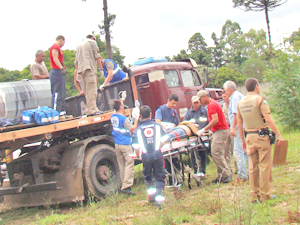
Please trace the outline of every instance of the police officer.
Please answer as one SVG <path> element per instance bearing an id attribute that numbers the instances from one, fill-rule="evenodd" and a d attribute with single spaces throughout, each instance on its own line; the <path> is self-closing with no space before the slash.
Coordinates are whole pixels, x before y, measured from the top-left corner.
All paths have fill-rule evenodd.
<path id="1" fill-rule="evenodd" d="M 122 183 L 121 192 L 126 194 L 130 194 L 134 195 L 135 193 L 130 189 L 133 184 L 134 178 L 134 161 L 130 155 L 134 153 L 131 144 L 132 144 L 131 139 L 131 133 L 134 133 L 135 129 L 137 128 L 138 122 L 139 113 L 136 113 L 135 121 L 133 126 L 129 118 L 124 115 L 124 107 L 123 100 L 115 100 L 113 106 L 116 112 L 111 116 L 111 121 L 113 128 L 112 135 L 114 139 L 117 158 L 118 163 L 120 171 L 120 175 Z"/>
<path id="2" fill-rule="evenodd" d="M 254 78 L 248 78 L 245 85 L 248 92 L 246 97 L 241 100 L 238 104 L 238 110 L 237 114 L 238 124 L 238 128 L 243 148 L 249 156 L 249 177 L 251 192 L 251 196 L 252 202 L 263 201 L 277 196 L 274 195 L 270 196 L 271 186 L 271 174 L 272 164 L 271 147 L 268 127 L 270 127 L 276 134 L 278 138 L 277 145 L 280 146 L 283 139 L 272 118 L 269 106 L 266 100 L 259 95 L 260 88 L 258 80 Z M 243 128 L 243 121 L 245 125 L 246 139 Z"/>
<path id="3" fill-rule="evenodd" d="M 140 125 L 136 130 L 134 136 L 132 145 L 136 151 L 137 157 L 139 157 L 141 151 L 142 156 L 143 168 L 144 179 L 145 181 L 150 202 L 155 200 L 157 202 L 164 201 L 164 197 L 162 195 L 162 190 L 164 189 L 165 181 L 165 170 L 163 166 L 164 165 L 163 156 L 161 152 L 161 145 L 160 138 L 165 134 L 162 128 L 162 126 L 151 120 L 151 109 L 146 105 L 141 107 L 140 112 L 142 119 L 144 119 Z M 155 179 L 155 188 L 153 188 L 152 179 L 152 172 Z"/>

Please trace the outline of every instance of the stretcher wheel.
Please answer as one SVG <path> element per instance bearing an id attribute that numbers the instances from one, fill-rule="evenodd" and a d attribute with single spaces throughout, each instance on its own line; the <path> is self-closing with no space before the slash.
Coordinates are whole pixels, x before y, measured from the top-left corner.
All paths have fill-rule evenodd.
<path id="1" fill-rule="evenodd" d="M 121 185 L 120 174 L 118 165 L 116 155 L 114 148 L 109 145 L 104 144 L 100 144 L 92 147 L 86 151 L 84 162 L 83 171 L 83 178 L 86 196 L 90 196 L 91 193 L 96 199 L 99 199 L 110 193 L 115 192 L 119 189 Z"/>

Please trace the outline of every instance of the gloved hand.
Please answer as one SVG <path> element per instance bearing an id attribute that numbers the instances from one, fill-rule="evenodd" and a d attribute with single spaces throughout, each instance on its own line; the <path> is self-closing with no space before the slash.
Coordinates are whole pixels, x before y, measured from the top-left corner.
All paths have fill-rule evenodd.
<path id="1" fill-rule="evenodd" d="M 139 118 L 140 114 L 140 109 L 136 107 L 132 110 L 132 118 L 133 118 L 137 120 Z"/>
<path id="2" fill-rule="evenodd" d="M 101 90 L 99 91 L 103 91 L 105 86 L 105 84 L 101 84 L 103 85 L 100 85 L 99 89 Z"/>
<path id="3" fill-rule="evenodd" d="M 61 75 L 66 75 L 67 72 L 65 68 L 62 68 L 61 71 Z"/>
<path id="4" fill-rule="evenodd" d="M 125 100 L 127 96 L 127 95 L 126 91 L 123 91 L 121 96 L 121 100 L 125 101 Z"/>
<path id="5" fill-rule="evenodd" d="M 205 129 L 203 127 L 201 130 L 197 131 L 197 135 L 200 136 L 201 136 L 205 133 Z"/>

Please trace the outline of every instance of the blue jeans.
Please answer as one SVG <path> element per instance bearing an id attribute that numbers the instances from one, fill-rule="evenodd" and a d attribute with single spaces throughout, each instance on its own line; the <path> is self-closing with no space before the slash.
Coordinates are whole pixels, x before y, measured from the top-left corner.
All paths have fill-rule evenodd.
<path id="1" fill-rule="evenodd" d="M 172 128 L 168 130 L 169 132 L 170 133 L 165 134 L 163 138 L 165 142 L 169 142 L 174 138 L 180 136 L 182 136 L 187 135 L 185 131 L 186 130 L 184 130 L 181 128 L 173 127 L 175 128 Z"/>
<path id="2" fill-rule="evenodd" d="M 49 75 L 51 86 L 52 99 L 51 100 L 52 108 L 58 111 L 59 112 L 65 111 L 65 100 L 66 96 L 65 85 L 65 79 L 66 75 L 61 75 L 61 70 L 59 69 L 51 69 Z"/>
<path id="3" fill-rule="evenodd" d="M 249 163 L 249 158 L 246 152 L 244 150 L 243 152 L 241 140 L 238 130 L 237 129 L 235 133 L 236 135 L 234 138 L 234 156 L 237 164 L 238 170 L 238 177 L 242 179 L 248 179 L 249 169 L 248 167 Z"/>

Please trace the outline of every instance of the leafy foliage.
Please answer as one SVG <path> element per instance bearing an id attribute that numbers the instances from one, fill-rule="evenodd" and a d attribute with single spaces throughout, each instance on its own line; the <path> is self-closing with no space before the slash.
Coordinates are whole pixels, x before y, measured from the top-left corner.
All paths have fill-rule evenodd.
<path id="1" fill-rule="evenodd" d="M 247 59 L 241 66 L 242 69 L 241 70 L 244 76 L 248 78 L 255 78 L 259 80 L 260 82 L 263 81 L 263 73 L 266 69 L 266 67 L 265 62 L 259 59 Z"/>
<path id="2" fill-rule="evenodd" d="M 229 68 L 224 67 L 220 67 L 222 68 L 218 69 L 216 78 L 216 82 L 215 82 L 218 87 L 223 87 L 223 84 L 228 80 L 234 81 L 237 85 L 242 84 L 244 83 L 245 79 L 245 77 L 240 73 L 239 72 Z"/>
<path id="3" fill-rule="evenodd" d="M 291 51 L 287 52 L 277 51 L 276 55 L 271 61 L 271 69 L 267 70 L 266 74 L 269 81 L 271 82 L 272 86 L 269 94 L 271 98 L 273 109 L 278 115 L 280 122 L 287 126 L 292 126 L 298 128 L 300 127 L 300 67 L 300 55 Z"/>

